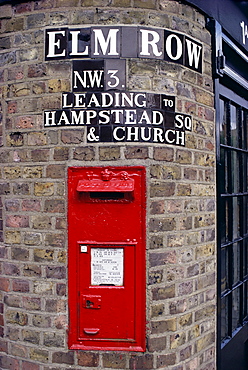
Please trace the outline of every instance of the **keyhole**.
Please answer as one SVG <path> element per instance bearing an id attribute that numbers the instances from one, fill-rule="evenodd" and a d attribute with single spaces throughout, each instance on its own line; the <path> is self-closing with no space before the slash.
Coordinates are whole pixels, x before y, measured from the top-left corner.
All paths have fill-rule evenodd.
<path id="1" fill-rule="evenodd" d="M 89 300 L 86 300 L 86 308 L 90 308 L 93 307 L 94 304 L 95 303 Z"/>

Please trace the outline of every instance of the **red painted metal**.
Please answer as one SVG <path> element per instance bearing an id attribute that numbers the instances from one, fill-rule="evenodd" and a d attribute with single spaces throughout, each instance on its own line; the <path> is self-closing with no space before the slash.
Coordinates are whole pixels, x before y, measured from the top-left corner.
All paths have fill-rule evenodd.
<path id="1" fill-rule="evenodd" d="M 145 167 L 70 167 L 68 171 L 68 274 L 69 298 L 69 349 L 145 351 L 145 302 L 146 298 L 145 239 L 145 205 L 146 201 L 145 180 Z"/>

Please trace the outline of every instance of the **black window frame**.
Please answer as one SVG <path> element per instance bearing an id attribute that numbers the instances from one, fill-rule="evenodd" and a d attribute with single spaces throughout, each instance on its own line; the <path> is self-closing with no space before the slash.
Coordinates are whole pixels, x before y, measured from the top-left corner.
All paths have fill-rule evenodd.
<path id="1" fill-rule="evenodd" d="M 248 89 L 247 72 L 242 67 L 248 63 L 248 57 L 231 39 L 228 35 L 224 33 L 219 23 L 212 20 L 209 24 L 213 37 L 213 71 L 215 86 L 216 132 L 216 159 L 217 211 L 217 368 L 221 369 L 221 351 L 248 322 L 247 292 L 248 288 L 248 233 L 247 229 L 248 217 L 248 196 L 247 177 L 248 171 L 247 167 L 248 159 L 248 125 L 247 118 L 248 106 L 247 93 Z M 246 124 L 238 129 L 236 143 L 232 142 L 230 129 L 231 123 L 231 107 L 236 107 L 238 123 L 242 118 L 242 111 L 246 110 Z M 234 283 L 233 258 L 233 250 L 234 244 L 240 250 L 239 267 L 239 277 Z M 233 217 L 234 201 L 240 205 L 238 213 L 239 219 L 239 234 L 235 236 L 233 228 L 234 224 Z M 223 114 L 223 104 L 226 112 L 226 142 L 221 139 L 221 129 Z M 237 292 L 239 292 L 239 306 L 235 326 L 233 318 L 233 299 L 237 303 Z M 224 263 L 228 272 L 226 285 L 224 285 L 222 271 Z M 235 157 L 239 159 L 233 174 L 233 162 Z M 238 173 L 238 178 L 235 187 L 231 184 Z M 229 236 L 223 240 L 223 227 Z M 223 336 L 223 320 L 225 320 L 226 329 Z M 223 222 L 223 213 L 229 221 L 227 223 Z M 242 141 L 242 135 L 246 137 L 245 145 Z M 223 207 L 223 203 L 227 203 L 230 207 Z M 222 256 L 227 256 L 224 261 Z M 244 171 L 244 161 L 246 165 Z"/>
<path id="2" fill-rule="evenodd" d="M 217 212 L 219 229 L 217 230 L 218 240 L 218 265 L 220 305 L 220 326 L 219 331 L 220 335 L 221 347 L 223 347 L 248 320 L 247 303 L 248 274 L 247 267 L 248 232 L 247 228 L 248 220 L 247 210 L 248 202 L 247 171 L 248 157 L 247 138 L 247 130 L 248 110 L 244 108 L 245 103 L 242 98 L 235 97 L 232 91 L 229 95 L 226 88 L 224 94 L 220 90 L 219 100 L 225 108 L 226 143 L 221 142 L 221 134 L 219 144 L 220 154 L 218 162 L 217 179 L 217 187 L 218 191 L 217 198 Z M 231 109 L 235 110 L 237 118 L 236 122 L 238 127 L 236 134 L 237 140 L 235 144 L 232 143 L 231 122 Z M 226 318 L 226 326 L 225 335 L 223 335 L 223 327 L 222 322 Z M 234 323 L 235 313 L 233 309 L 234 303 L 237 307 L 236 318 L 236 324 Z M 219 121 L 219 131 L 221 133 L 220 126 L 223 122 Z M 226 303 L 223 312 L 222 311 L 224 300 Z M 242 131 L 246 140 L 242 140 Z M 226 272 L 223 275 L 223 266 Z M 247 124 L 243 130 L 244 123 Z"/>

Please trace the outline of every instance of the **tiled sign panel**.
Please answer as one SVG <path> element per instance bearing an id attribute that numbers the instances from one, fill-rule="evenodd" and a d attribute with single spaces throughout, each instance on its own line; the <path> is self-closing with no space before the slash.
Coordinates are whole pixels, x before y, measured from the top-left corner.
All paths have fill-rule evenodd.
<path id="1" fill-rule="evenodd" d="M 127 58 L 142 58 L 163 59 L 173 62 L 182 64 L 198 72 L 202 73 L 202 45 L 191 38 L 185 35 L 173 31 L 155 28 L 157 29 L 130 26 L 112 27 L 97 27 L 70 29 L 67 28 L 53 29 L 46 30 L 45 45 L 45 60 L 49 60 L 67 58 L 97 58 L 101 59 L 106 58 L 112 59 Z"/>
<path id="2" fill-rule="evenodd" d="M 175 97 L 163 94 L 127 91 L 126 82 L 126 58 L 164 59 L 170 62 L 179 63 L 200 72 L 202 68 L 202 46 L 185 35 L 157 28 L 127 27 L 97 27 L 74 29 L 67 28 L 47 30 L 45 50 L 47 61 L 64 58 L 72 58 L 72 74 L 71 79 L 72 91 L 62 93 L 62 105 L 60 110 L 44 111 L 44 127 L 86 127 L 86 141 L 90 143 L 105 142 L 147 142 L 162 143 L 183 146 L 185 145 L 185 131 L 192 131 L 192 121 L 191 116 L 175 112 Z"/>

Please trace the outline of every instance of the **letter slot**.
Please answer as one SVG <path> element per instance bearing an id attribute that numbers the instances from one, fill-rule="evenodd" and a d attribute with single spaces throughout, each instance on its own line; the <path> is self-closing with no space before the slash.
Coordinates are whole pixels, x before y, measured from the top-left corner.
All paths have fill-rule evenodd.
<path id="1" fill-rule="evenodd" d="M 69 309 L 69 345 L 70 349 L 100 350 L 145 351 L 145 303 L 146 299 L 145 238 L 145 202 L 146 198 L 145 183 L 145 167 L 70 167 L 68 171 L 68 269 Z"/>

